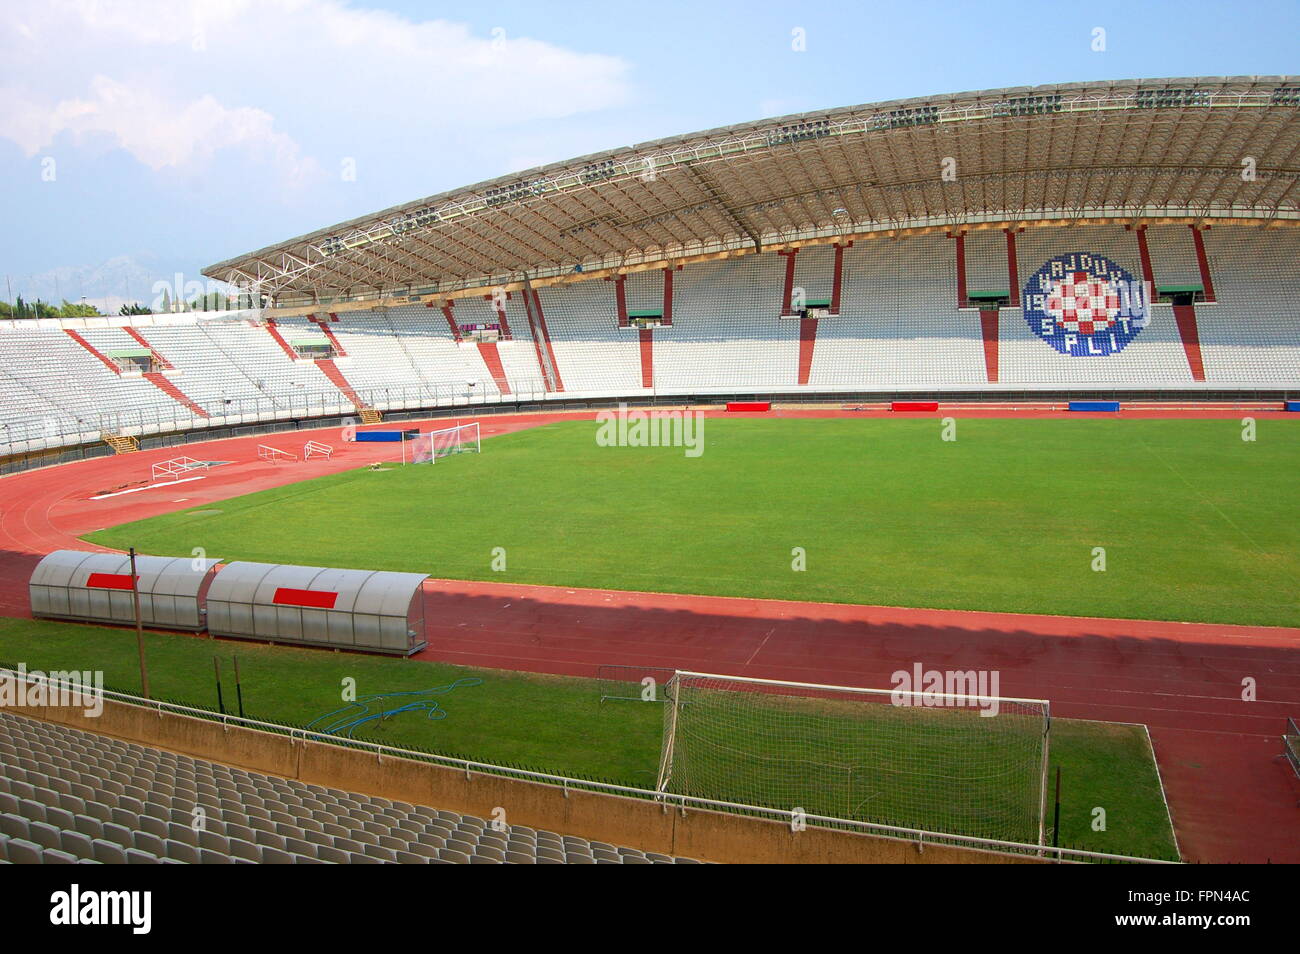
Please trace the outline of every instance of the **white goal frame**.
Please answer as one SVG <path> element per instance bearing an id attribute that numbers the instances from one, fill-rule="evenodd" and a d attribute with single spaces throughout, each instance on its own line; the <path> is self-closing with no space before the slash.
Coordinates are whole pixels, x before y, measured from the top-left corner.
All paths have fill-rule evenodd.
<path id="1" fill-rule="evenodd" d="M 1038 775 L 1038 846 L 1045 845 L 1050 736 L 1050 701 L 1041 699 L 932 692 L 921 690 L 874 689 L 777 680 L 684 670 L 676 670 L 664 687 L 666 693 L 662 749 L 656 791 L 669 795 L 668 785 L 672 779 L 673 760 L 676 746 L 682 678 L 712 680 L 773 688 L 854 695 L 890 704 L 899 696 L 910 697 L 922 706 L 942 708 L 944 703 L 964 706 L 1005 703 L 1041 709 L 1044 726 Z M 966 834 L 959 831 L 946 834 Z M 768 809 L 773 806 L 755 806 Z"/>
<path id="2" fill-rule="evenodd" d="M 416 440 L 429 441 L 429 456 L 427 460 L 417 460 L 413 449 L 411 454 L 410 463 L 417 464 L 435 464 L 440 455 L 438 454 L 439 438 L 451 435 L 463 438 L 457 442 L 460 448 L 453 453 L 481 453 L 481 444 L 480 425 L 478 420 L 432 431 L 420 435 Z M 407 462 L 405 450 L 406 441 L 403 441 L 403 463 Z"/>

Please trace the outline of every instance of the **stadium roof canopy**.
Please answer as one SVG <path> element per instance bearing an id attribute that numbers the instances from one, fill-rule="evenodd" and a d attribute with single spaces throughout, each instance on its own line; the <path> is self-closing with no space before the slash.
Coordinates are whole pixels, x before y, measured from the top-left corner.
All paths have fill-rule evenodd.
<path id="1" fill-rule="evenodd" d="M 1279 222 L 1300 220 L 1300 77 L 1234 77 L 1114 81 L 981 91 L 850 107 L 753 122 L 625 147 L 490 180 L 371 214 L 210 266 L 204 274 L 269 296 L 278 306 L 453 294 L 474 289 L 794 244 L 927 228 L 973 227 L 983 223 L 1184 217 Z"/>

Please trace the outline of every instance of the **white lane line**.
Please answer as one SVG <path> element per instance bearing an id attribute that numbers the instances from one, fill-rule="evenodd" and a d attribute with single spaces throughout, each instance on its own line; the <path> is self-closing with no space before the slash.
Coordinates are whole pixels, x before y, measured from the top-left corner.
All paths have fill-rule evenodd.
<path id="1" fill-rule="evenodd" d="M 152 484 L 145 486 L 93 496 L 87 499 L 94 500 L 100 500 L 127 494 L 148 490 L 157 489 L 181 483 L 204 479 L 206 475 L 202 476 L 191 477 L 157 484 Z"/>

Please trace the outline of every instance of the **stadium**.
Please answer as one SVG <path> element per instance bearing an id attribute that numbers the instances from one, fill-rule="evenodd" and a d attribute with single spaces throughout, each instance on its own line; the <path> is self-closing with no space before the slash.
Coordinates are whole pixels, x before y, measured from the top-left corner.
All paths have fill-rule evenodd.
<path id="1" fill-rule="evenodd" d="M 1300 76 L 1128 80 L 999 89 L 846 107 L 685 134 L 531 169 L 385 209 L 210 265 L 204 274 L 237 290 L 219 311 L 5 321 L 0 340 L 0 693 L 30 700 L 0 717 L 0 859 L 13 863 L 1299 863 L 1300 510 L 1294 493 L 1300 450 Z M 102 675 L 94 707 L 78 673 Z"/>

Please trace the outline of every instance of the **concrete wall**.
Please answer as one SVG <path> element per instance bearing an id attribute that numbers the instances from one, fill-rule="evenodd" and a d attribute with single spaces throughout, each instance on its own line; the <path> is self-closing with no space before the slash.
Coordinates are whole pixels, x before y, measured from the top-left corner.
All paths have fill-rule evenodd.
<path id="1" fill-rule="evenodd" d="M 1043 859 L 947 846 L 927 846 L 920 851 L 913 842 L 811 828 L 795 833 L 787 824 L 710 811 L 668 809 L 644 800 L 565 789 L 557 786 L 486 775 L 353 749 L 167 713 L 108 700 L 100 717 L 90 719 L 79 709 L 52 707 L 23 709 L 23 714 L 95 733 L 302 782 L 434 807 L 490 819 L 497 808 L 504 809 L 507 822 L 665 854 L 723 863 L 903 863 L 907 864 L 1042 863 Z"/>

